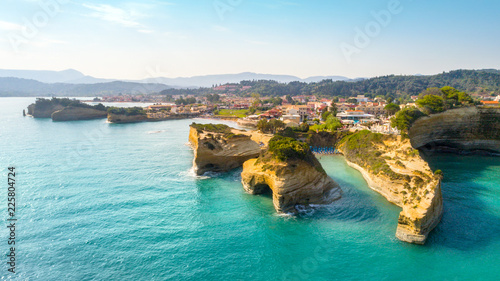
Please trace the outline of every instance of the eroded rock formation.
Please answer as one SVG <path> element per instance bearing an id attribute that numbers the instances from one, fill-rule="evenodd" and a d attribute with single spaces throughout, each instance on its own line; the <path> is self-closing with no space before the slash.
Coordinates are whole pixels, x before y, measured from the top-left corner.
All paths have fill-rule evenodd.
<path id="1" fill-rule="evenodd" d="M 194 156 L 193 165 L 195 170 L 198 175 L 202 175 L 207 172 L 225 172 L 242 166 L 244 162 L 252 158 L 257 158 L 261 152 L 261 148 L 259 144 L 253 140 L 251 135 L 244 131 L 235 130 L 224 125 L 214 125 L 221 129 L 217 131 L 211 130 L 206 126 L 197 124 L 193 124 L 190 128 L 189 141 L 194 150 Z"/>
<path id="2" fill-rule="evenodd" d="M 28 115 L 30 115 L 34 117 L 35 118 L 51 118 L 52 114 L 57 111 L 64 109 L 64 106 L 57 104 L 50 104 L 42 106 L 37 106 L 36 104 L 32 104 L 28 106 Z"/>
<path id="3" fill-rule="evenodd" d="M 416 148 L 441 149 L 449 149 L 461 151 L 474 151 L 479 150 L 500 153 L 500 108 L 476 107 L 468 107 L 450 110 L 418 119 L 410 128 L 409 133 L 412 145 Z"/>
<path id="4" fill-rule="evenodd" d="M 53 121 L 66 121 L 85 120 L 98 119 L 107 117 L 107 112 L 104 110 L 98 110 L 93 108 L 75 107 L 69 106 L 54 112 L 51 116 Z"/>
<path id="5" fill-rule="evenodd" d="M 109 113 L 107 116 L 108 122 L 113 123 L 133 123 L 144 122 L 148 121 L 148 119 L 147 115 L 133 115 L 119 114 L 115 114 Z"/>
<path id="6" fill-rule="evenodd" d="M 341 197 L 341 190 L 338 184 L 331 179 L 326 173 L 319 162 L 311 152 L 307 144 L 299 142 L 291 138 L 275 137 L 269 142 L 269 149 L 258 158 L 249 160 L 243 164 L 242 181 L 245 190 L 251 194 L 261 194 L 269 191 L 272 192 L 273 202 L 276 211 L 282 213 L 296 213 L 299 206 L 308 206 L 316 204 L 328 204 Z"/>
<path id="7" fill-rule="evenodd" d="M 242 178 L 242 183 L 246 191 L 251 194 L 262 194 L 271 191 L 274 205 L 277 212 L 284 213 L 297 213 L 297 206 L 307 206 L 317 204 L 328 204 L 341 198 L 341 190 L 337 183 L 332 180 L 322 169 L 319 163 L 313 165 L 301 160 L 283 162 L 275 161 L 259 161 L 259 159 L 251 159 L 244 163 L 243 167 Z"/>
<path id="8" fill-rule="evenodd" d="M 375 134 L 365 130 L 345 138 L 339 149 L 344 155 L 349 165 L 360 171 L 371 189 L 375 190 L 391 202 L 401 207 L 402 211 L 399 216 L 396 237 L 403 241 L 418 244 L 424 244 L 430 231 L 436 227 L 441 219 L 443 211 L 443 202 L 440 184 L 441 184 L 440 175 L 435 175 L 424 160 L 419 155 L 418 150 L 413 149 L 408 139 L 402 141 L 400 136 L 395 136 Z"/>

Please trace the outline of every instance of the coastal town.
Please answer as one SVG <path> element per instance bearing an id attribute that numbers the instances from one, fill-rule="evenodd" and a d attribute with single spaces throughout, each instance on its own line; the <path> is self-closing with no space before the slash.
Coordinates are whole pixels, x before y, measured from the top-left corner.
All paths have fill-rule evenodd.
<path id="1" fill-rule="evenodd" d="M 203 96 L 185 95 L 165 96 L 161 95 L 123 96 L 114 96 L 98 98 L 88 101 L 105 103 L 112 102 L 117 103 L 142 102 L 151 104 L 143 108 L 148 120 L 165 120 L 177 117 L 199 117 L 235 121 L 241 126 L 246 127 L 257 128 L 260 120 L 277 120 L 282 121 L 285 127 L 297 128 L 304 124 L 319 131 L 318 125 L 325 124 L 329 116 L 335 117 L 343 129 L 358 130 L 369 129 L 375 132 L 390 134 L 400 134 L 399 130 L 391 125 L 391 119 L 397 112 L 406 108 L 418 108 L 416 102 L 420 96 L 411 96 L 407 101 L 395 100 L 383 96 L 359 95 L 348 98 L 337 97 L 329 98 L 312 95 L 302 95 L 294 96 L 286 95 L 278 97 L 262 97 L 258 94 L 252 93 L 242 96 L 241 91 L 251 89 L 235 85 L 225 85 L 215 86 L 211 89 L 213 94 L 208 94 Z M 500 95 L 495 96 L 472 94 L 471 97 L 477 106 L 500 106 Z"/>

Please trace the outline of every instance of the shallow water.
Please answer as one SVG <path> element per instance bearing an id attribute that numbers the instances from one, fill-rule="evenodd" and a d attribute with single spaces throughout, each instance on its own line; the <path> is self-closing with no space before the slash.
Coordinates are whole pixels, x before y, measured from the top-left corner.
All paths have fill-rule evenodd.
<path id="1" fill-rule="evenodd" d="M 429 155 L 430 166 L 444 171 L 443 191 L 445 212 L 441 223 L 430 236 L 425 247 L 402 243 L 394 237 L 399 209 L 368 188 L 360 173 L 347 166 L 341 156 L 323 156 L 320 160 L 328 174 L 341 185 L 345 195 L 341 200 L 294 217 L 277 215 L 268 196 L 250 196 L 243 191 L 238 170 L 212 177 L 196 177 L 190 172 L 193 156 L 187 142 L 190 120 L 132 124 L 108 124 L 103 120 L 60 123 L 21 116 L 22 110 L 34 99 L 26 98 L 0 98 L 0 159 L 1 181 L 6 182 L 7 166 L 14 165 L 17 169 L 17 275 L 9 274 L 5 265 L 0 268 L 1 279 L 32 280 L 415 280 L 496 280 L 500 273 L 500 158 L 472 156 Z M 7 253 L 7 229 L 0 227 L 0 250 Z M 0 201 L 6 202 L 7 192 L 1 192 Z M 6 219 L 6 207 L 2 207 L 1 214 Z"/>

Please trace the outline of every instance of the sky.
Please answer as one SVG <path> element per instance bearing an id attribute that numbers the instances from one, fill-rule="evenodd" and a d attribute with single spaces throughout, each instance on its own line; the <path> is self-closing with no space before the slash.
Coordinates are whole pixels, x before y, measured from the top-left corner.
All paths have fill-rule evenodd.
<path id="1" fill-rule="evenodd" d="M 300 77 L 339 75 L 351 78 L 390 75 L 434 74 L 457 69 L 500 68 L 500 1 L 494 0 L 328 0 L 182 0 L 81 1 L 65 0 L 2 0 L 0 12 L 0 69 L 58 70 L 73 69 L 98 78 L 137 79 L 160 77 L 188 77 L 202 75 L 249 72 L 294 75 Z"/>

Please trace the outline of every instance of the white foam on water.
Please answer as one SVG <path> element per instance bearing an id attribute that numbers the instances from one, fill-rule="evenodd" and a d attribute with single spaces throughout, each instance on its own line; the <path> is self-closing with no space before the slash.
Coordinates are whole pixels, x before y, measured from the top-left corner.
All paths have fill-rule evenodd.
<path id="1" fill-rule="evenodd" d="M 167 130 L 160 130 L 156 131 L 148 131 L 147 134 L 156 134 L 165 132 Z"/>

